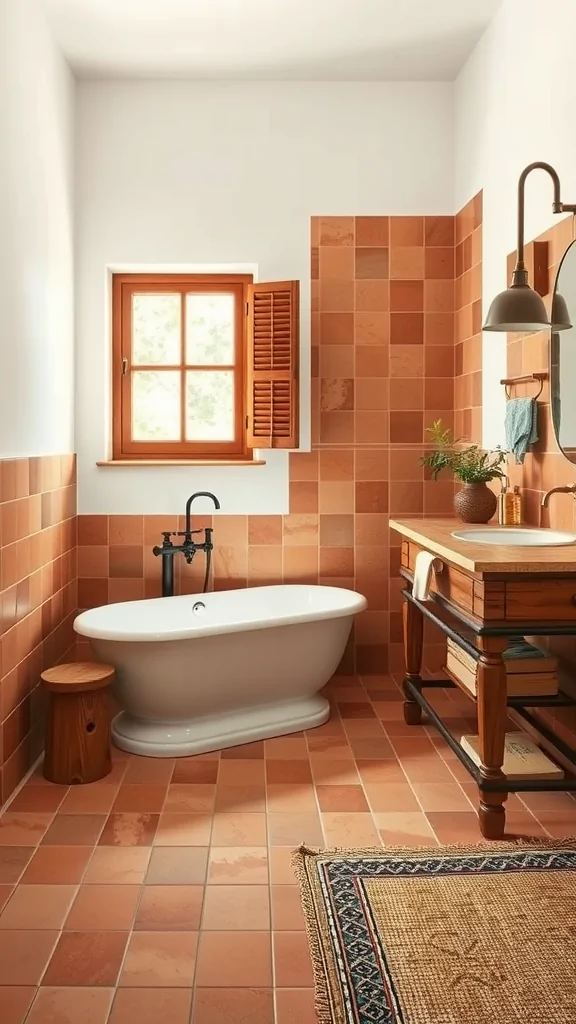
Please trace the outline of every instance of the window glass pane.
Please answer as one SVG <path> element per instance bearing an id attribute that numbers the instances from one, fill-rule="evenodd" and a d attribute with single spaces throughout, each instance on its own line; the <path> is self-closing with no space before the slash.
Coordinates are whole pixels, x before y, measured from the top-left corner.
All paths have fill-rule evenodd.
<path id="1" fill-rule="evenodd" d="M 188 371 L 186 375 L 186 438 L 190 441 L 229 441 L 234 440 L 234 371 Z"/>
<path id="2" fill-rule="evenodd" d="M 181 440 L 180 417 L 180 371 L 137 371 L 132 373 L 132 440 L 137 441 L 177 441 Z"/>
<path id="3" fill-rule="evenodd" d="M 186 363 L 194 365 L 232 365 L 234 361 L 234 295 L 221 293 L 203 294 L 194 293 L 186 295 Z"/>
<path id="4" fill-rule="evenodd" d="M 181 295 L 174 294 L 134 294 L 132 298 L 132 364 L 138 365 L 180 365 L 181 303 Z"/>

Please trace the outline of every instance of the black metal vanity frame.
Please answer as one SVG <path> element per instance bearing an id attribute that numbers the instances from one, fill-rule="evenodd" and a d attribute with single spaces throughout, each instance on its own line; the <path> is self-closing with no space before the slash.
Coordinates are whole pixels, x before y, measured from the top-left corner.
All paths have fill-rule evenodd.
<path id="1" fill-rule="evenodd" d="M 481 792 L 534 792 L 557 791 L 576 792 L 576 778 L 541 780 L 530 780 L 488 779 L 482 776 L 479 768 L 449 731 L 440 717 L 423 694 L 424 689 L 461 689 L 450 679 L 425 679 L 407 673 L 403 683 L 404 694 L 411 701 L 419 705 L 476 782 Z M 434 623 L 454 642 L 477 662 L 481 660 L 481 652 L 458 633 L 456 629 L 431 609 L 430 604 L 436 604 L 454 619 L 478 636 L 491 637 L 514 637 L 554 635 L 576 636 L 576 625 L 556 625 L 537 623 L 527 626 L 525 622 L 516 627 L 511 623 L 505 626 L 478 625 L 454 606 L 435 593 L 430 593 L 430 601 L 424 603 L 414 598 L 410 589 L 406 588 L 402 593 L 403 599 L 415 606 L 423 616 Z M 576 750 L 567 744 L 527 709 L 539 707 L 555 708 L 576 706 L 576 700 L 561 692 L 554 696 L 530 697 L 526 698 L 512 697 L 507 698 L 507 706 L 512 709 L 576 768 Z M 401 569 L 401 575 L 408 583 L 412 582 L 411 574 Z M 476 703 L 472 694 L 468 694 L 472 702 Z"/>

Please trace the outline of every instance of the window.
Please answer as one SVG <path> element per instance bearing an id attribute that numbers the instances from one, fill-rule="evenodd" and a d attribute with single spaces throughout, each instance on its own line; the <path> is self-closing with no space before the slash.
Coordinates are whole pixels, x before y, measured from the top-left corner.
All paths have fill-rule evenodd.
<path id="1" fill-rule="evenodd" d="M 113 460 L 247 460 L 253 448 L 293 448 L 298 446 L 298 281 L 254 285 L 250 277 L 238 275 L 161 275 L 115 274 L 113 278 Z"/>

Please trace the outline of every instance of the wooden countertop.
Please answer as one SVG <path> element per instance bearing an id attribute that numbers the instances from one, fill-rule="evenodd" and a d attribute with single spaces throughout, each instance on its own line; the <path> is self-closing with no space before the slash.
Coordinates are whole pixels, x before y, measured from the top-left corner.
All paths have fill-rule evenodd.
<path id="1" fill-rule="evenodd" d="M 576 544 L 556 547 L 491 546 L 487 544 L 471 543 L 455 539 L 451 535 L 453 531 L 471 529 L 506 529 L 493 524 L 475 526 L 463 523 L 456 519 L 414 519 L 390 520 L 390 528 L 410 540 L 432 552 L 449 563 L 476 574 L 526 573 L 537 574 L 576 573 Z"/>

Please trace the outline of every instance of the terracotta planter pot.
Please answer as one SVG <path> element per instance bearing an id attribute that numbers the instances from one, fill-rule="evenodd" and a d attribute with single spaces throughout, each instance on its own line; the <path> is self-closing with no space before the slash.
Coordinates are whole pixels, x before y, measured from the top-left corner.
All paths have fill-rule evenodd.
<path id="1" fill-rule="evenodd" d="M 497 495 L 484 483 L 465 484 L 461 490 L 457 492 L 454 498 L 454 509 L 456 514 L 464 523 L 487 523 L 495 514 L 497 507 Z"/>

